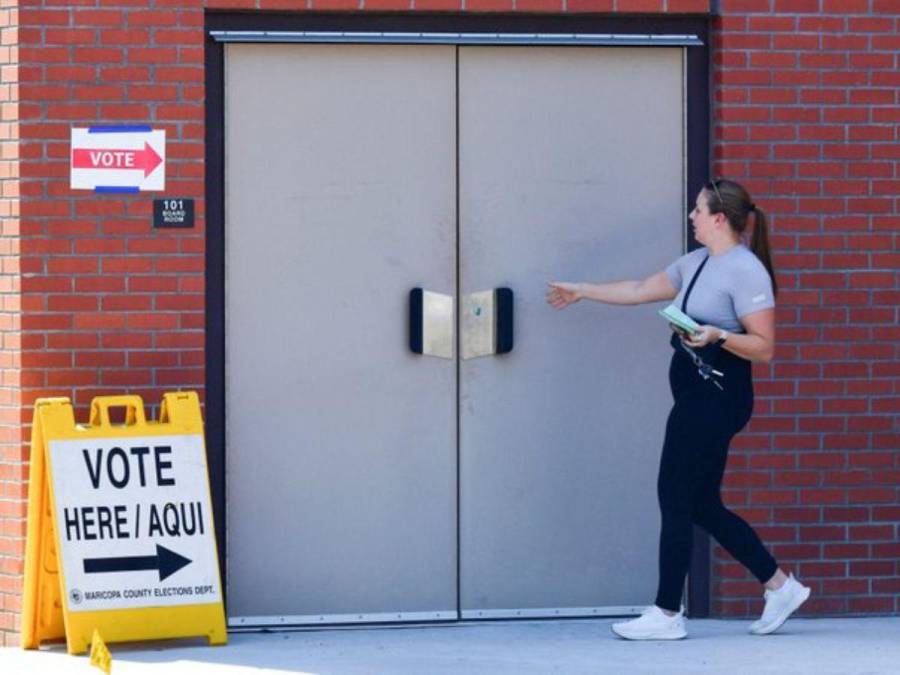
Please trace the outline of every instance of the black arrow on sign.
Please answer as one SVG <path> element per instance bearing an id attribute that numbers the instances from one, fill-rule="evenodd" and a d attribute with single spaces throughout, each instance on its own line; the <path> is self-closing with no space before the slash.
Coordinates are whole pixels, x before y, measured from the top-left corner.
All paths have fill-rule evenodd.
<path id="1" fill-rule="evenodd" d="M 193 561 L 157 544 L 156 549 L 156 555 L 146 556 L 99 558 L 83 559 L 85 574 L 100 573 L 151 570 L 158 570 L 160 581 L 164 580 Z"/>

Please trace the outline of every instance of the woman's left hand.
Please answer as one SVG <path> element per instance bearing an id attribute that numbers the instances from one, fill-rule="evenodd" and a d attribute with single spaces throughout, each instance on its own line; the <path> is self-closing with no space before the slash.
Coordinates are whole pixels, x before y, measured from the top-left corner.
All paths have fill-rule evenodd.
<path id="1" fill-rule="evenodd" d="M 683 342 L 692 348 L 700 348 L 717 341 L 721 333 L 721 329 L 715 326 L 709 325 L 702 325 L 699 332 L 690 335 L 686 337 L 682 337 Z"/>

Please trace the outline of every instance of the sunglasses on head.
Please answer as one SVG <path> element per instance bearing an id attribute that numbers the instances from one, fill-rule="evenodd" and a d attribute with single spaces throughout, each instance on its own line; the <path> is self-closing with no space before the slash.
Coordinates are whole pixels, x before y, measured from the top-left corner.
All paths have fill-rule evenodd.
<path id="1" fill-rule="evenodd" d="M 719 205 L 722 206 L 723 204 L 722 198 L 717 185 L 719 181 L 718 179 L 710 182 L 710 185 L 714 191 L 716 196 L 719 201 Z"/>

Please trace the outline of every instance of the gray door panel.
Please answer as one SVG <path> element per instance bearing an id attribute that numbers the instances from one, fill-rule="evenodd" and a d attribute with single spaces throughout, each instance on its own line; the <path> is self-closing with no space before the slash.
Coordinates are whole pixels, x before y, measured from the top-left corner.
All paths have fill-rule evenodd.
<path id="1" fill-rule="evenodd" d="M 683 175 L 682 63 L 679 49 L 465 48 L 460 49 L 460 273 L 462 294 L 507 285 L 515 291 L 515 348 L 509 355 L 462 361 L 460 389 L 460 591 L 463 616 L 518 615 L 505 609 L 527 610 L 522 615 L 591 613 L 590 607 L 632 607 L 652 602 L 656 581 L 658 521 L 655 480 L 665 420 L 671 400 L 667 382 L 668 330 L 652 306 L 619 309 L 585 302 L 557 313 L 543 299 L 548 280 L 611 280 L 642 277 L 658 271 L 681 253 L 684 216 Z"/>
<path id="2" fill-rule="evenodd" d="M 450 360 L 412 355 L 408 348 L 407 297 L 412 286 L 452 295 L 455 289 L 455 55 L 452 47 L 421 47 L 228 45 L 226 52 L 226 303 L 228 608 L 235 622 L 315 621 L 366 618 L 456 618 L 456 365 Z"/>

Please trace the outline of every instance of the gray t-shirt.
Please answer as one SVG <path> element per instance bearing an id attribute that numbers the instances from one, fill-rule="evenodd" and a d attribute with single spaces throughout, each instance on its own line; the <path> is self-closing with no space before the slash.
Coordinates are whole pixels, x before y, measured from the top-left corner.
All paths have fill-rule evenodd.
<path id="1" fill-rule="evenodd" d="M 744 332 L 738 318 L 775 306 L 771 279 L 763 264 L 752 251 L 742 244 L 738 244 L 722 254 L 711 256 L 697 279 L 687 303 L 686 313 L 700 323 L 716 326 L 732 332 Z M 704 246 L 679 258 L 666 268 L 666 273 L 673 285 L 679 292 L 673 303 L 681 308 L 684 295 L 692 277 L 709 252 Z"/>

